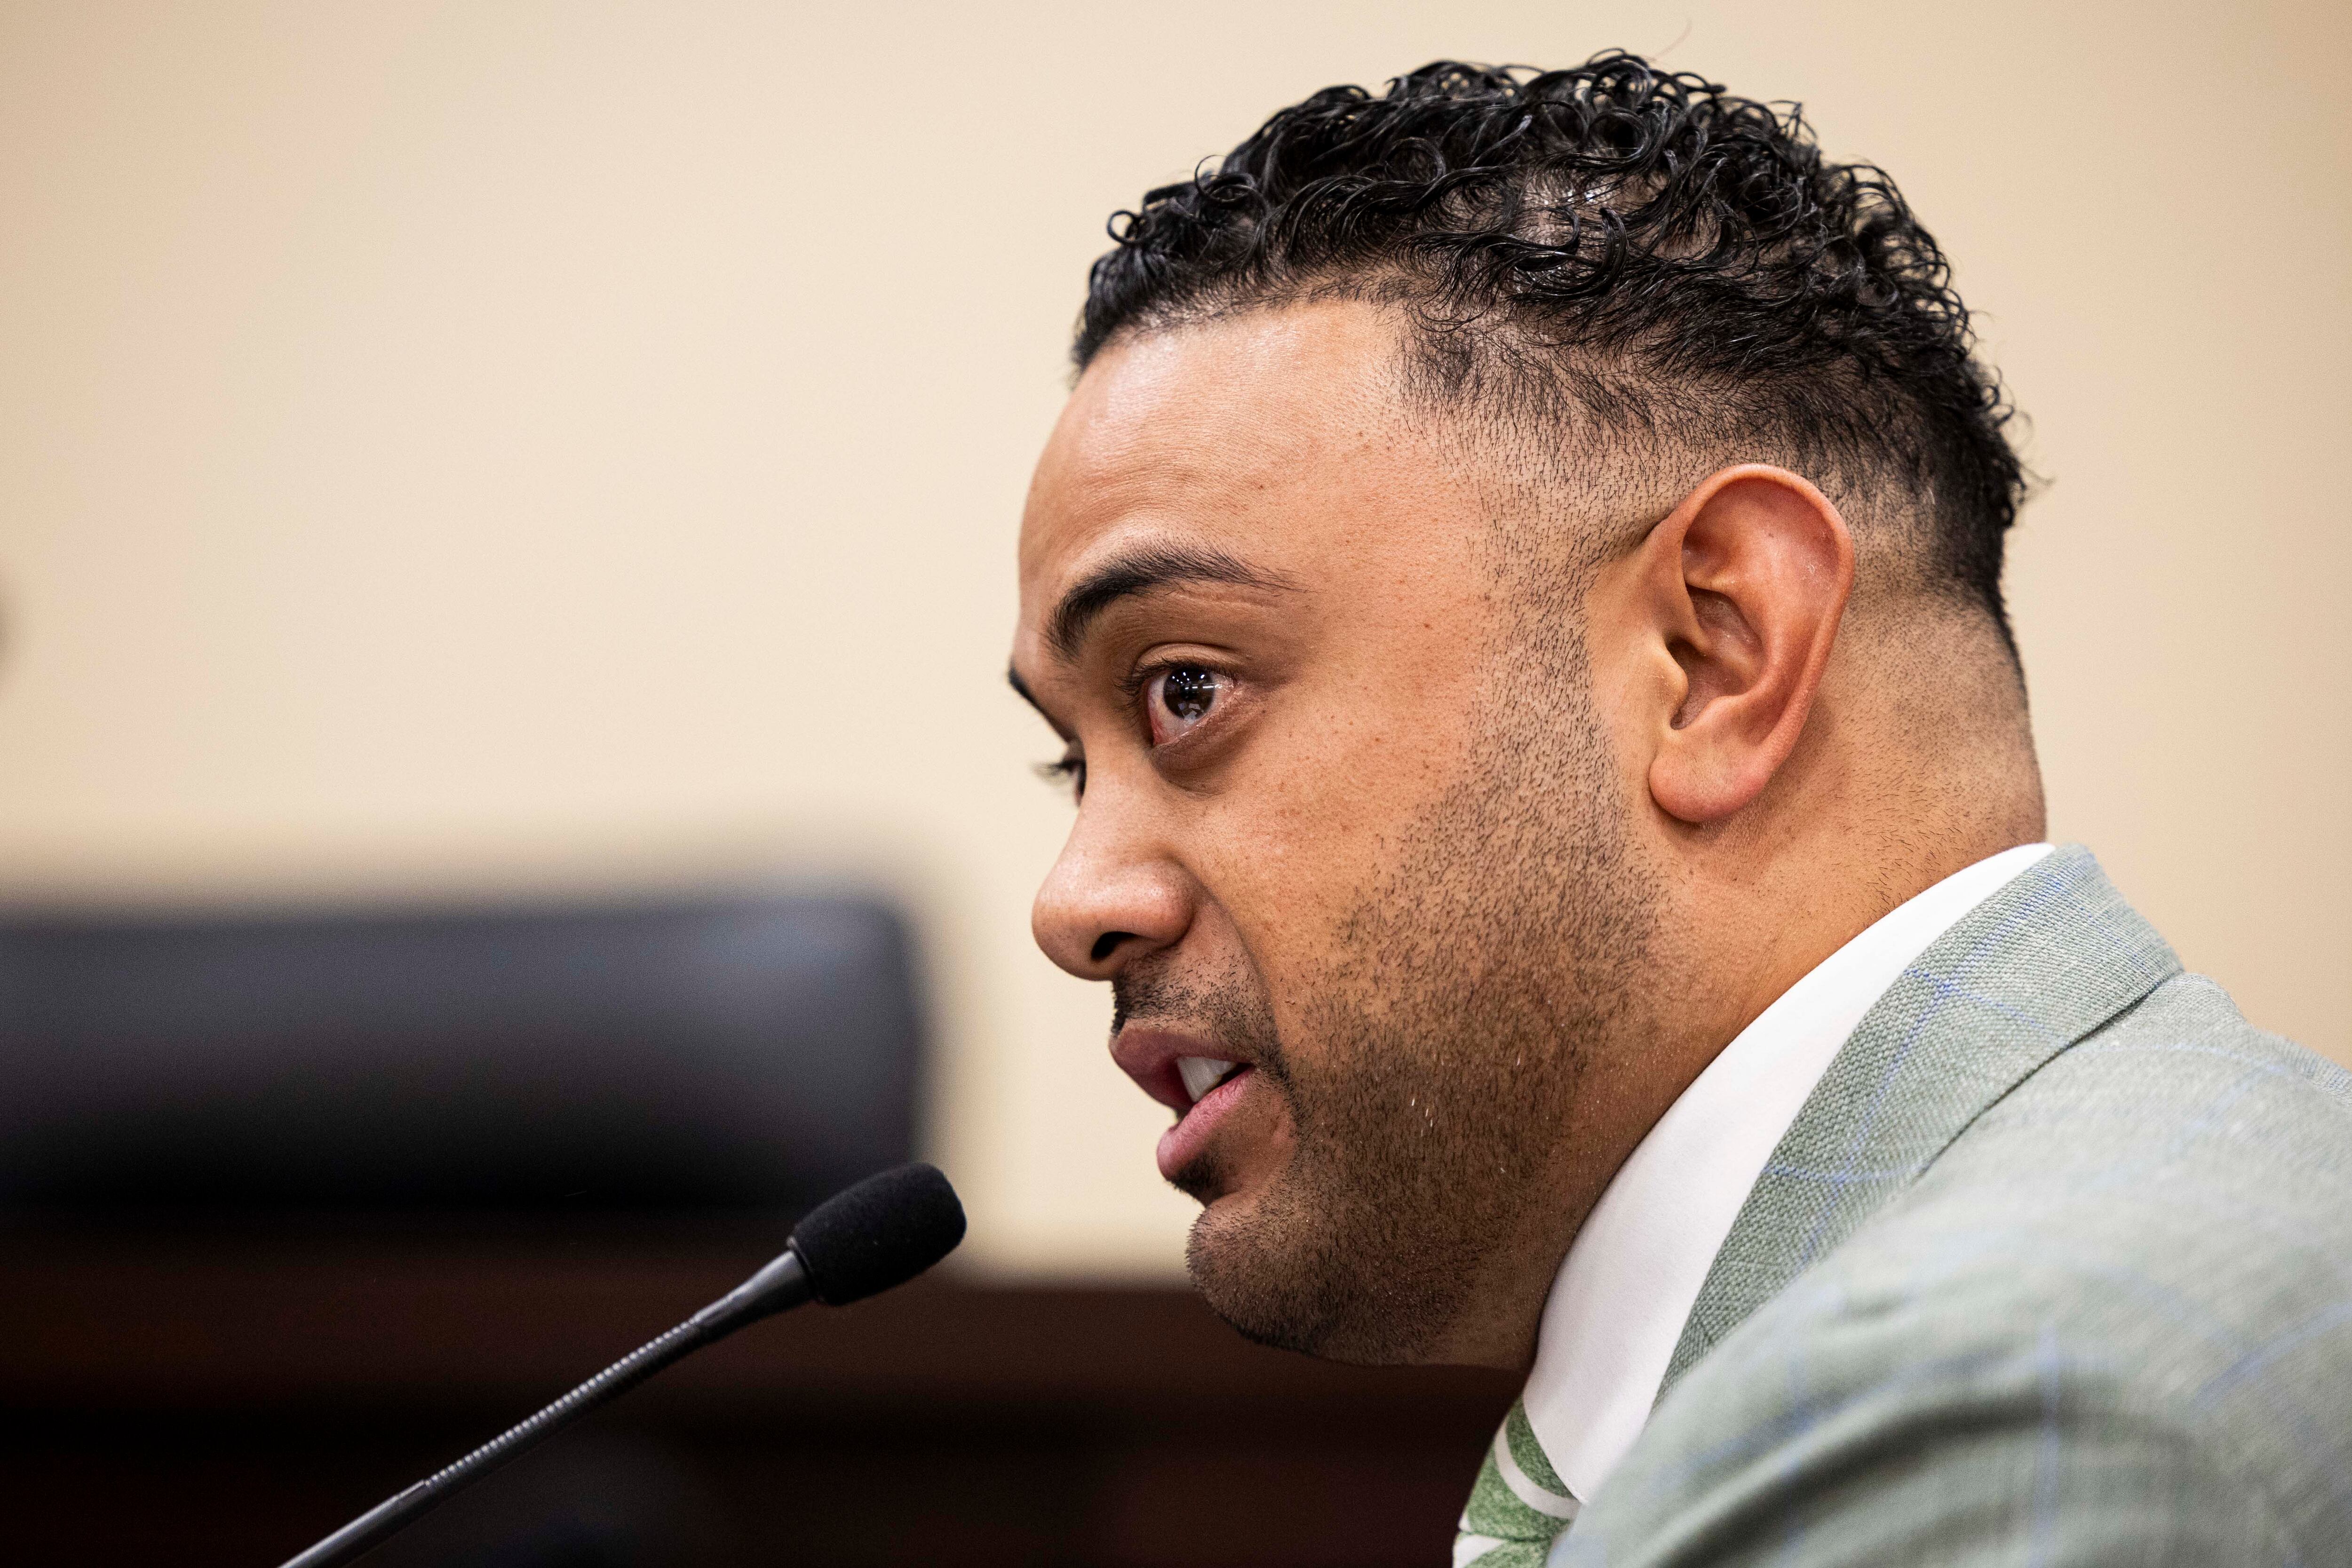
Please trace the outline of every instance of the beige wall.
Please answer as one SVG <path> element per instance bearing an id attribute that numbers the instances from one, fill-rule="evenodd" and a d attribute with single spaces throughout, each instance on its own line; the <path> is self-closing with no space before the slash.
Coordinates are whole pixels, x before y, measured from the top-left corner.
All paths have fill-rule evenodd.
<path id="1" fill-rule="evenodd" d="M 2344 95 L 2352 47 L 2340 5 L 1422 4 L 1198 0 L 1178 7 L 633 4 L 102 5 L 0 8 L 0 893 L 327 896 L 818 874 L 877 876 L 908 896 L 931 938 L 946 1041 L 931 1136 L 973 1202 L 975 1258 L 1009 1269 L 1171 1269 L 1188 1205 L 1158 1188 L 1149 1152 L 1160 1118 L 1104 1059 L 1104 1000 L 1054 973 L 1028 946 L 1025 905 L 1068 809 L 1025 768 L 1049 748 L 1000 679 L 1012 606 L 1009 548 L 1028 462 L 1062 395 L 1062 345 L 1106 214 L 1320 84 L 1384 77 L 1443 53 L 1560 63 L 1621 42 L 1809 106 L 1832 148 L 1891 166 L 1950 250 L 2056 484 L 2026 515 L 2011 578 L 2059 834 L 2088 840 L 2194 964 L 2220 975 L 2255 1019 L 2352 1060 L 2343 588 L 2352 560 L 2335 480 L 2352 408 L 2352 138 Z"/>

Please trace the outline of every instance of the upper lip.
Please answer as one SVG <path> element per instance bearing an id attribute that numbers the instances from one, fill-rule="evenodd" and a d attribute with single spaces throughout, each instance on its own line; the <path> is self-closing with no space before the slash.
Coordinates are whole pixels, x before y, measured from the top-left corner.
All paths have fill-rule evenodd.
<path id="1" fill-rule="evenodd" d="M 1199 1057 L 1245 1064 L 1248 1059 L 1220 1043 L 1173 1029 L 1129 1022 L 1120 1030 L 1111 1044 L 1112 1059 L 1150 1096 L 1182 1115 L 1194 1102 L 1181 1082 L 1176 1064 L 1180 1058 Z"/>

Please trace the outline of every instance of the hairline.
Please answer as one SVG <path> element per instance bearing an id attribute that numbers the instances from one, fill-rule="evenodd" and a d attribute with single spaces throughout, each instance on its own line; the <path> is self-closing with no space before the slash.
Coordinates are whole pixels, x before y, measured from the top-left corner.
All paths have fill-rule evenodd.
<path id="1" fill-rule="evenodd" d="M 1710 429 L 1678 428 L 1655 414 L 1687 409 L 1717 378 L 1674 374 L 1643 363 L 1638 350 L 1592 351 L 1543 342 L 1504 300 L 1442 323 L 1414 307 L 1437 291 L 1404 266 L 1375 264 L 1371 267 L 1237 278 L 1222 286 L 1138 310 L 1100 339 L 1078 373 L 1118 346 L 1152 336 L 1328 302 L 1346 301 L 1371 306 L 1395 325 L 1398 404 L 1474 448 L 1517 439 L 1544 453 L 1544 484 L 1603 503 L 1583 518 L 1573 556 L 1588 566 L 1636 541 L 1707 474 L 1743 462 L 1767 463 L 1806 477 L 1837 505 L 1856 534 L 1858 610 L 1890 598 L 1963 612 L 1996 631 L 2013 671 L 2022 678 L 2022 660 L 2003 621 L 1966 584 L 1934 569 L 1938 499 L 1893 477 L 1886 463 L 1804 446 L 1780 432 L 1743 433 L 1736 417 Z M 1632 400 L 1609 396 L 1609 384 L 1623 377 L 1643 382 Z M 1449 363 L 1442 345 L 1467 342 L 1469 353 Z M 1570 464 L 1589 456 L 1591 473 L 1579 476 Z M 1495 353 L 1515 342 L 1527 353 Z"/>

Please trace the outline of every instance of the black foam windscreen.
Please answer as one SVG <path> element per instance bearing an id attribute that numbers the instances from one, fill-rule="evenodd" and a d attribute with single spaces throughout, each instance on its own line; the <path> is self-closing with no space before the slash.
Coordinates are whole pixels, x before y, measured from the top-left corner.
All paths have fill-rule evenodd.
<path id="1" fill-rule="evenodd" d="M 966 1220 L 960 1202 L 946 1177 L 929 1163 L 912 1163 L 878 1173 L 834 1196 L 800 1220 L 790 1239 L 809 1278 L 815 1300 L 837 1307 L 890 1289 L 919 1275 L 950 1253 L 965 1235 Z"/>

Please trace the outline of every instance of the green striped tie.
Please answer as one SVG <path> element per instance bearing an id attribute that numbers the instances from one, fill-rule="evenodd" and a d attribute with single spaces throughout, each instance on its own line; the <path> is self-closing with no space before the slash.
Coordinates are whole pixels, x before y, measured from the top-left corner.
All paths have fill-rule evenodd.
<path id="1" fill-rule="evenodd" d="M 1528 1422 L 1522 1402 L 1515 1402 L 1488 1450 L 1459 1523 L 1453 1560 L 1455 1568 L 1540 1568 L 1553 1542 L 1577 1515 L 1580 1506 L 1544 1454 Z"/>

